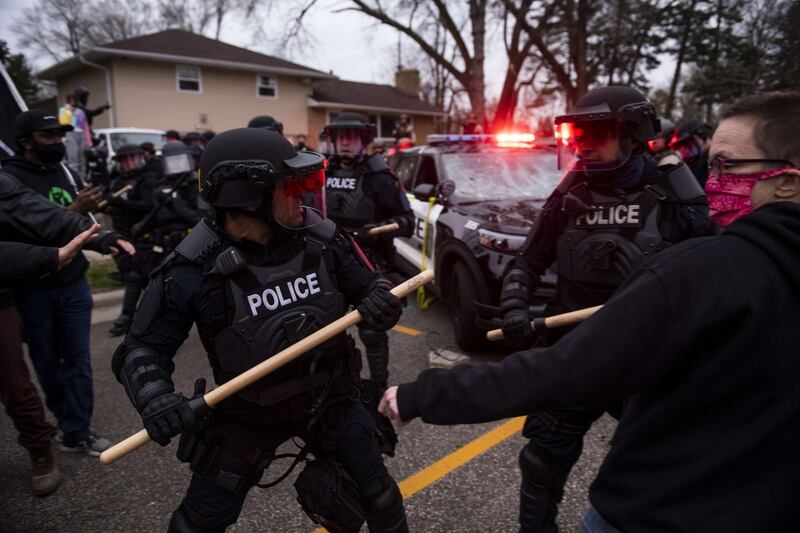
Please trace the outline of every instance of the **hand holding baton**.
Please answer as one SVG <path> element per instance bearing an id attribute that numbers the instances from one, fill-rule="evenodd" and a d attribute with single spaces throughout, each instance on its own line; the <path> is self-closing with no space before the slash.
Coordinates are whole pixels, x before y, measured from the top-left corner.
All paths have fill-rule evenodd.
<path id="1" fill-rule="evenodd" d="M 312 334 L 272 356 L 245 372 L 205 394 L 202 398 L 208 407 L 212 407 L 220 402 L 282 367 L 331 338 L 341 333 L 362 320 L 360 313 L 354 310 Z M 110 464 L 152 440 L 144 429 L 116 444 L 102 453 L 99 460 L 104 464 Z M 433 280 L 435 273 L 431 270 L 426 270 L 392 289 L 391 293 L 400 299 Z"/>
<path id="2" fill-rule="evenodd" d="M 599 305 L 549 317 L 541 319 L 531 322 L 531 327 L 532 331 L 537 331 L 537 325 L 540 320 L 542 325 L 539 329 L 550 329 L 569 325 L 577 323 L 587 319 L 604 306 Z M 505 338 L 501 329 L 487 331 L 487 339 L 491 341 L 497 341 Z"/>
<path id="3" fill-rule="evenodd" d="M 124 194 L 130 191 L 134 188 L 132 184 L 129 184 L 111 194 L 112 198 L 118 198 Z M 108 204 L 108 200 L 101 200 L 97 205 L 98 209 L 104 209 Z"/>

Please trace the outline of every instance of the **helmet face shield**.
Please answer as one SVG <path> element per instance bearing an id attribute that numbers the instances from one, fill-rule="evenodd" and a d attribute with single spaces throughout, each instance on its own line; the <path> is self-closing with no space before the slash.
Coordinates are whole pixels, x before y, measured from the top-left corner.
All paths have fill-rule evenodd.
<path id="1" fill-rule="evenodd" d="M 162 165 L 164 174 L 169 175 L 180 174 L 193 171 L 194 169 L 194 162 L 191 155 L 187 153 L 167 155 L 162 156 Z"/>
<path id="2" fill-rule="evenodd" d="M 134 154 L 129 154 L 118 156 L 116 158 L 119 164 L 121 170 L 125 173 L 132 172 L 139 169 L 143 166 L 144 162 L 143 154 L 139 153 Z"/>
<path id="3" fill-rule="evenodd" d="M 576 121 L 563 121 L 558 124 L 556 132 L 557 140 L 558 166 L 559 170 L 573 170 L 587 172 L 602 172 L 616 169 L 624 165 L 628 160 L 632 152 L 632 142 L 623 121 L 616 119 L 606 119 L 602 120 Z"/>

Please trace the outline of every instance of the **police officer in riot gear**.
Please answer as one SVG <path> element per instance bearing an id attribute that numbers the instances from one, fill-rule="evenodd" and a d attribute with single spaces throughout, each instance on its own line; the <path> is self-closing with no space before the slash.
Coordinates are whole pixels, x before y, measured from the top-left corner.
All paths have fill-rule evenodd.
<path id="1" fill-rule="evenodd" d="M 658 124 L 654 108 L 638 90 L 629 87 L 612 86 L 594 89 L 581 98 L 569 113 L 556 118 L 560 166 L 568 170 L 564 178 L 546 203 L 521 252 L 511 265 L 505 278 L 501 298 L 503 332 L 510 341 L 527 348 L 536 341 L 530 327 L 529 303 L 546 269 L 554 263 L 558 278 L 556 293 L 548 305 L 547 314 L 551 315 L 604 303 L 640 262 L 674 243 L 689 238 L 714 233 L 703 192 L 687 167 L 683 164 L 659 167 L 646 152 L 646 144 L 658 134 Z M 533 413 L 527 418 L 523 432 L 529 441 L 520 454 L 522 477 L 520 513 L 521 530 L 526 532 L 557 531 L 556 514 L 568 474 L 581 453 L 583 437 L 593 422 L 609 409 L 615 410 L 617 406 L 580 405 L 570 409 Z M 551 344 L 556 340 L 554 332 L 547 332 L 542 343 Z"/>
<path id="2" fill-rule="evenodd" d="M 173 370 L 172 358 L 195 322 L 218 384 L 226 381 L 340 317 L 354 304 L 372 329 L 384 331 L 396 323 L 403 309 L 399 300 L 387 290 L 387 282 L 363 266 L 354 255 L 350 242 L 337 233 L 334 223 L 302 208 L 298 198 L 324 184 L 325 157 L 312 151 L 296 152 L 288 140 L 267 129 L 243 128 L 220 133 L 209 143 L 201 162 L 201 195 L 214 209 L 214 216 L 203 219 L 152 275 L 128 335 L 113 356 L 113 370 L 140 414 L 151 438 L 163 445 L 182 432 L 178 455 L 194 472 L 187 494 L 171 518 L 170 532 L 217 532 L 236 522 L 248 491 L 258 483 L 280 444 L 298 435 L 306 445 L 300 455 L 314 454 L 295 483 L 302 507 L 331 530 L 358 531 L 365 519 L 371 531 L 407 532 L 401 493 L 383 464 L 375 432 L 375 419 L 364 407 L 368 400 L 374 408 L 377 397 L 363 395 L 359 378 L 360 356 L 351 337 L 342 333 L 217 406 L 205 420 L 174 387 L 170 377 Z"/>
<path id="3" fill-rule="evenodd" d="M 664 118 L 659 118 L 660 131 L 653 140 L 647 142 L 651 154 L 655 160 L 658 166 L 667 165 L 674 165 L 679 164 L 682 160 L 681 155 L 669 148 L 669 143 L 677 126 L 671 120 Z"/>
<path id="4" fill-rule="evenodd" d="M 110 192 L 118 191 L 129 185 L 133 188 L 118 198 L 108 197 L 113 227 L 133 243 L 137 250 L 137 255 L 114 257 L 125 284 L 125 289 L 121 313 L 113 322 L 109 332 L 115 336 L 124 334 L 128 327 L 145 284 L 148 273 L 154 267 L 152 255 L 152 244 L 143 241 L 140 235 L 134 235 L 134 228 L 154 207 L 154 192 L 160 182 L 161 174 L 159 166 L 145 162 L 143 149 L 137 145 L 130 144 L 120 147 L 114 156 L 117 166 L 114 178 L 111 183 Z"/>
<path id="5" fill-rule="evenodd" d="M 697 119 L 693 119 L 680 124 L 675 130 L 669 142 L 670 149 L 680 153 L 684 162 L 689 166 L 701 187 L 705 187 L 709 172 L 708 165 L 708 151 L 713 129 L 708 123 Z"/>
<path id="6" fill-rule="evenodd" d="M 410 236 L 413 228 L 413 215 L 404 191 L 380 154 L 366 155 L 367 149 L 375 137 L 375 128 L 364 115 L 357 113 L 342 113 L 323 129 L 335 148 L 327 174 L 325 193 L 327 215 L 339 226 L 349 232 L 364 251 L 375 268 L 382 272 L 387 272 L 394 252 L 393 238 L 397 236 Z M 359 325 L 359 335 L 365 346 L 371 377 L 382 389 L 386 389 L 388 378 L 388 337 L 386 333 L 372 330 L 367 325 Z M 377 236 L 369 235 L 369 228 L 390 223 L 397 223 L 400 229 Z"/>

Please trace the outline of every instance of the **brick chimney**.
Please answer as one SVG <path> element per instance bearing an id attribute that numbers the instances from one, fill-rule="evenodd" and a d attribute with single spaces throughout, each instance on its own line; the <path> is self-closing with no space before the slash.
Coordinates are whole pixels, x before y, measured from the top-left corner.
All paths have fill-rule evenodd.
<path id="1" fill-rule="evenodd" d="M 416 69 L 398 69 L 395 74 L 395 84 L 396 88 L 410 95 L 418 98 L 420 93 L 420 72 Z"/>

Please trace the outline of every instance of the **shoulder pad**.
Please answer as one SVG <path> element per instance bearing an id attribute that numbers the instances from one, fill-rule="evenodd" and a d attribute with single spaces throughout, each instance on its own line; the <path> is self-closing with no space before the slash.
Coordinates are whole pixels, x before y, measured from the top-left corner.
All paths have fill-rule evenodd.
<path id="1" fill-rule="evenodd" d="M 178 245 L 175 250 L 179 254 L 191 262 L 200 263 L 206 260 L 221 244 L 222 240 L 219 234 L 213 229 L 204 217 L 193 229 Z"/>
<path id="2" fill-rule="evenodd" d="M 335 237 L 337 229 L 335 223 L 330 219 L 321 217 L 319 214 L 311 210 L 306 210 L 306 222 L 308 226 L 305 231 L 310 235 L 324 241 L 330 241 Z"/>
<path id="3" fill-rule="evenodd" d="M 696 199 L 704 196 L 704 192 L 691 170 L 684 162 L 670 167 L 660 167 L 666 174 L 666 182 L 675 198 L 680 201 L 687 201 Z"/>
<path id="4" fill-rule="evenodd" d="M 375 153 L 370 156 L 364 160 L 364 164 L 369 172 L 374 172 L 391 171 L 385 160 L 380 154 Z"/>

